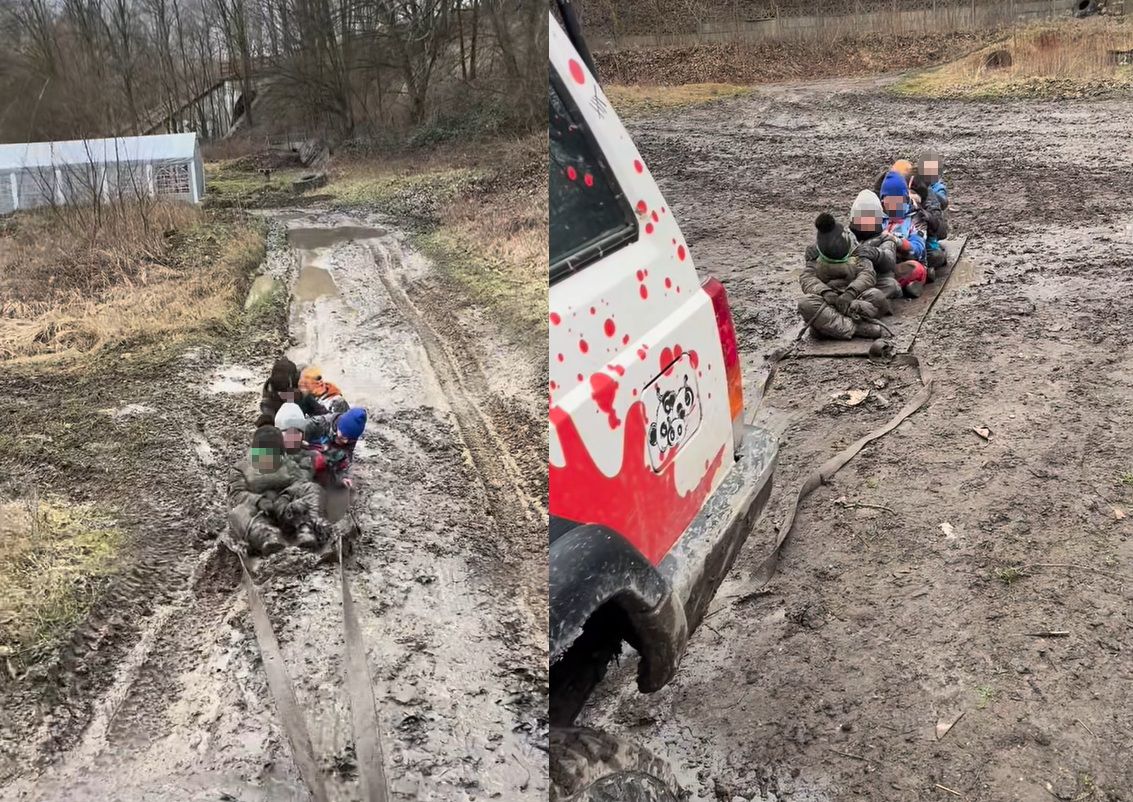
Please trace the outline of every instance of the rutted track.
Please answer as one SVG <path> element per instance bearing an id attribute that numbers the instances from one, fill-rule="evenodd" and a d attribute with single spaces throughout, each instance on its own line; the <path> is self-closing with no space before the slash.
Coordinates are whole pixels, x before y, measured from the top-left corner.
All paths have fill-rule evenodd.
<path id="1" fill-rule="evenodd" d="M 504 388 L 456 369 L 448 348 L 402 290 L 405 282 L 426 277 L 431 269 L 397 234 L 326 214 L 287 215 L 294 251 L 276 235 L 268 269 L 289 284 L 300 283 L 304 271 L 326 271 L 296 298 L 292 309 L 293 359 L 319 363 L 353 401 L 369 408 L 370 422 L 356 462 L 355 512 L 363 531 L 354 553 L 352 583 L 382 721 L 382 737 L 393 799 L 540 799 L 546 794 L 545 715 L 545 615 L 529 582 L 540 575 L 545 525 L 536 492 L 523 479 L 485 412 L 489 392 L 511 394 L 524 410 L 535 383 L 512 375 Z M 235 564 L 227 557 L 207 557 L 171 604 L 157 612 L 108 689 L 93 704 L 95 713 L 74 746 L 56 752 L 45 743 L 46 771 L 22 776 L 1 792 L 5 799 L 215 800 L 222 792 L 242 801 L 305 798 L 268 695 Z M 259 566 L 264 596 L 334 801 L 359 799 L 348 708 L 343 681 L 341 613 L 336 573 L 300 554 L 285 554 Z M 221 453 L 213 465 L 198 465 L 199 476 L 222 498 L 225 464 L 238 453 Z M 254 379 L 245 385 L 249 422 L 259 389 Z M 190 437 L 194 453 L 207 455 L 213 446 Z M 305 241 L 302 231 L 326 232 Z"/>

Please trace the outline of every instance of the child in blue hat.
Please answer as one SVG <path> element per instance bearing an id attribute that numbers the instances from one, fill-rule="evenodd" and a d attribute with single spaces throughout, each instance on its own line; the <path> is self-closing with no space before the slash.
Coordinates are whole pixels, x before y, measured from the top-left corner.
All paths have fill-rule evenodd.
<path id="1" fill-rule="evenodd" d="M 344 412 L 313 419 L 308 423 L 306 434 L 308 443 L 317 451 L 314 458 L 315 479 L 325 486 L 350 487 L 352 481 L 347 477 L 356 444 L 364 433 L 367 419 L 366 410 L 362 407 L 353 407 Z"/>

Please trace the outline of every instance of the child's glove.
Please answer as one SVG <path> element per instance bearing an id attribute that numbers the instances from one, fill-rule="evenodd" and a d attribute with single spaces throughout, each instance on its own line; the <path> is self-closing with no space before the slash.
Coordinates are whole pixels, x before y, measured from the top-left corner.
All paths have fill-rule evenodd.
<path id="1" fill-rule="evenodd" d="M 295 499 L 288 504 L 284 512 L 285 520 L 292 521 L 297 520 L 306 515 L 310 511 L 310 507 L 306 500 L 302 499 Z"/>

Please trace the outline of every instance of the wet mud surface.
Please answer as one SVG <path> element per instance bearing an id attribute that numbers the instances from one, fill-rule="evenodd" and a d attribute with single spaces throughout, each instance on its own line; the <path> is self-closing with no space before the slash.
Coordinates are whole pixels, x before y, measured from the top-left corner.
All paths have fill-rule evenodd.
<path id="1" fill-rule="evenodd" d="M 313 363 L 370 413 L 366 436 L 356 449 L 352 510 L 362 530 L 348 568 L 378 706 L 392 800 L 542 799 L 546 794 L 546 676 L 545 524 L 538 479 L 527 480 L 513 467 L 526 444 L 515 435 L 539 424 L 537 367 L 516 366 L 503 377 L 457 355 L 510 350 L 490 329 L 458 326 L 464 315 L 442 300 L 423 311 L 412 299 L 433 298 L 432 269 L 393 229 L 313 211 L 274 221 L 266 270 L 292 289 L 289 356 L 299 364 Z M 63 740 L 33 734 L 0 797 L 15 800 L 307 800 L 271 701 L 235 563 L 226 552 L 202 551 L 193 569 L 169 574 L 170 600 L 144 619 L 138 639 L 129 645 Z M 294 550 L 261 562 L 254 568 L 333 800 L 360 800 L 344 674 L 341 607 L 336 570 Z M 203 386 L 219 403 L 242 409 L 251 425 L 267 365 L 223 365 L 204 377 Z M 202 505 L 222 512 L 224 469 L 239 450 L 211 446 L 206 433 L 189 444 L 201 458 Z M 446 336 L 431 328 L 440 317 Z"/>
<path id="2" fill-rule="evenodd" d="M 741 341 L 750 406 L 763 357 L 796 325 L 797 277 L 816 213 L 829 208 L 844 220 L 855 193 L 885 164 L 931 145 L 941 150 L 954 203 L 951 222 L 956 233 L 969 233 L 966 260 L 922 329 L 915 351 L 937 384 L 928 406 L 870 447 L 806 500 L 776 576 L 761 590 L 748 579 L 774 540 L 775 527 L 803 476 L 837 451 L 891 418 L 921 386 L 914 370 L 851 359 L 802 359 L 783 362 L 758 416 L 782 434 L 777 487 L 765 514 L 692 641 L 675 683 L 652 697 L 633 688 L 634 658 L 628 654 L 584 714 L 590 723 L 635 739 L 666 757 L 697 800 L 749 800 L 1128 800 L 1133 786 L 1133 546 L 1132 501 L 1133 324 L 1125 312 L 1133 285 L 1133 158 L 1126 144 L 1133 100 L 997 104 L 900 102 L 868 86 L 823 84 L 817 87 L 773 87 L 744 98 L 630 124 L 636 141 L 680 220 L 701 270 L 725 281 Z M 852 388 L 870 392 L 858 406 L 839 405 L 831 397 Z"/>

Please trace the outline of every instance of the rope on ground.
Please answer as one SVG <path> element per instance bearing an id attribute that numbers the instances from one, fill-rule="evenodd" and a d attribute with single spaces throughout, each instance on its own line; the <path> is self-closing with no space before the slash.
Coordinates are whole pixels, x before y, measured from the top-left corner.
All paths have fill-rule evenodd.
<path id="1" fill-rule="evenodd" d="M 869 443 L 885 435 L 925 405 L 932 395 L 934 384 L 931 378 L 914 397 L 889 421 L 830 458 L 805 478 L 796 494 L 794 502 L 780 528 L 777 541 L 771 552 L 755 572 L 756 586 L 763 586 L 776 572 L 781 551 L 793 529 L 797 514 L 803 500 L 814 490 L 828 481 Z"/>
<path id="2" fill-rule="evenodd" d="M 356 754 L 365 802 L 386 802 L 388 794 L 380 736 L 380 722 L 369 674 L 365 649 L 362 645 L 361 631 L 356 615 L 352 596 L 346 574 L 341 536 L 337 544 L 342 597 L 346 652 L 346 682 L 351 708 Z"/>
<path id="3" fill-rule="evenodd" d="M 244 584 L 252 620 L 270 690 L 282 725 L 302 780 L 307 786 L 315 802 L 328 802 L 327 793 L 314 754 L 309 732 L 299 707 L 293 684 L 288 676 L 276 637 L 273 630 L 263 601 L 255 585 L 242 554 L 236 552 L 241 564 Z"/>

